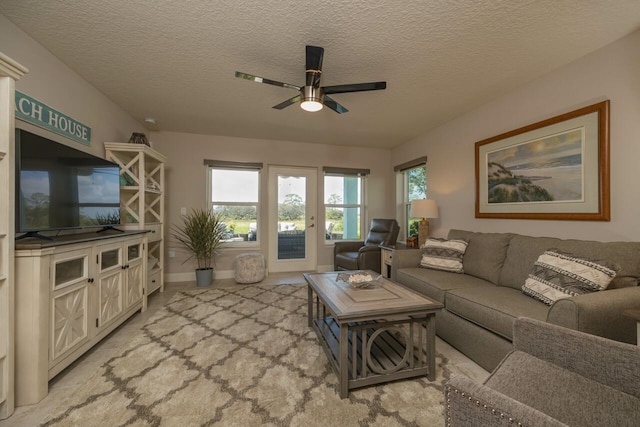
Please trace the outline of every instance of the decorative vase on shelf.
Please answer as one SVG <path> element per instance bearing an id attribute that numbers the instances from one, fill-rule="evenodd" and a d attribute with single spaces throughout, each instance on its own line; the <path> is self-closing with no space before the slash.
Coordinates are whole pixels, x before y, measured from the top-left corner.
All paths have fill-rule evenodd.
<path id="1" fill-rule="evenodd" d="M 131 136 L 128 142 L 128 143 L 143 144 L 149 146 L 150 146 L 145 134 L 143 133 L 138 133 L 134 132 Z"/>

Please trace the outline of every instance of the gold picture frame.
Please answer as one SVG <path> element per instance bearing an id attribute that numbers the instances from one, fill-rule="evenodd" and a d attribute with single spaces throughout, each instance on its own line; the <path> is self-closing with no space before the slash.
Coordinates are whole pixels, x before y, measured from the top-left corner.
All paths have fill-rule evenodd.
<path id="1" fill-rule="evenodd" d="M 607 100 L 480 141 L 475 143 L 476 195 L 475 206 L 475 218 L 484 218 L 610 221 L 609 100 Z"/>

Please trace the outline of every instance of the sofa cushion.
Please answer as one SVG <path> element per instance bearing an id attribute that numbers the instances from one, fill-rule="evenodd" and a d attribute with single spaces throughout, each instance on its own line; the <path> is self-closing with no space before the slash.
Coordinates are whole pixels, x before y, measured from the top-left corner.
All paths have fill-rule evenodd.
<path id="1" fill-rule="evenodd" d="M 485 385 L 568 425 L 583 426 L 636 426 L 640 416 L 640 406 L 636 397 L 589 379 L 563 368 L 520 351 L 515 351 L 508 355 L 486 381 Z"/>
<path id="2" fill-rule="evenodd" d="M 514 235 L 510 242 L 498 284 L 502 286 L 507 286 L 520 289 L 530 273 L 537 258 L 545 251 L 553 248 L 563 252 L 570 253 L 577 257 L 582 257 L 592 259 L 605 259 L 616 263 L 620 268 L 615 278 L 608 287 L 610 289 L 631 286 L 637 286 L 640 276 L 640 242 L 599 242 L 583 240 L 565 240 L 547 237 L 534 237 L 518 235 Z M 468 254 L 471 247 L 467 250 Z"/>
<path id="3" fill-rule="evenodd" d="M 509 233 L 483 233 L 452 229 L 448 235 L 448 239 L 460 239 L 465 240 L 469 243 L 463 259 L 463 267 L 466 274 L 481 278 L 489 281 L 494 284 L 498 284 L 501 270 L 505 259 L 508 246 L 513 234 Z"/>
<path id="4" fill-rule="evenodd" d="M 423 254 L 421 258 L 420 265 L 422 267 L 438 270 L 446 271 L 454 273 L 464 273 L 463 266 L 463 257 L 467 248 L 468 242 L 456 239 L 449 240 L 437 238 L 428 238 L 425 243 Z"/>
<path id="5" fill-rule="evenodd" d="M 445 292 L 454 289 L 463 289 L 475 287 L 494 287 L 496 286 L 484 280 L 464 274 L 454 274 L 442 271 L 415 267 L 399 269 L 396 274 L 396 281 L 440 303 L 444 303 L 445 297 Z"/>
<path id="6" fill-rule="evenodd" d="M 491 285 L 486 287 L 478 287 L 462 289 L 456 289 L 448 291 L 445 297 L 445 304 L 446 310 L 483 327 L 511 341 L 513 337 L 513 323 L 517 317 L 527 317 L 545 321 L 549 307 L 542 303 L 525 295 L 521 291 L 511 288 Z"/>
<path id="7" fill-rule="evenodd" d="M 554 251 L 545 251 L 535 263 L 530 275 L 526 280 L 522 288 L 525 295 L 530 296 L 548 305 L 552 305 L 556 301 L 560 299 L 606 289 L 616 274 L 615 266 L 607 265 L 606 261 L 589 260 Z"/>

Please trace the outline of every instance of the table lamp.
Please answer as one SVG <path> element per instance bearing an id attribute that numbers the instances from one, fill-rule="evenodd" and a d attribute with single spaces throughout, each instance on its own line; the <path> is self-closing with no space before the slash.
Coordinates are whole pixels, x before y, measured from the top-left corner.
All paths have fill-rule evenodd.
<path id="1" fill-rule="evenodd" d="M 418 239 L 419 247 L 421 247 L 425 244 L 429 231 L 429 227 L 428 218 L 439 218 L 438 207 L 437 202 L 432 199 L 417 199 L 411 201 L 410 217 L 415 218 L 422 218 L 419 223 L 419 235 Z"/>

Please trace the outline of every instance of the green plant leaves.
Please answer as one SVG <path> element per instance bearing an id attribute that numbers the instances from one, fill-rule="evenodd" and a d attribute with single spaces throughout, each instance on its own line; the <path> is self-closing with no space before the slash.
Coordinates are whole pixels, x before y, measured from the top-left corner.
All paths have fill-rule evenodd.
<path id="1" fill-rule="evenodd" d="M 212 266 L 214 257 L 222 246 L 227 234 L 226 226 L 222 220 L 222 215 L 216 213 L 208 209 L 197 208 L 191 210 L 191 212 L 184 216 L 182 225 L 174 225 L 173 230 L 173 237 L 192 255 L 185 262 L 193 258 L 197 260 L 198 268 L 211 268 Z"/>

